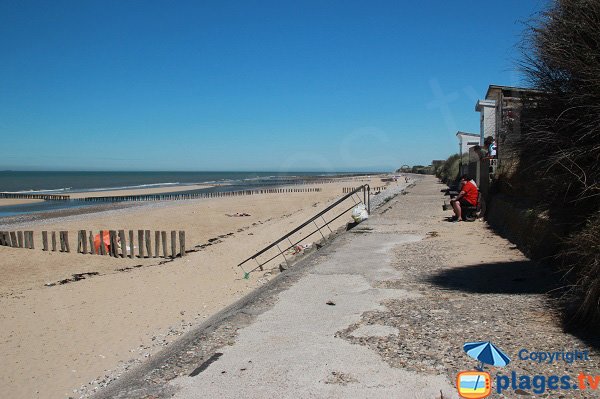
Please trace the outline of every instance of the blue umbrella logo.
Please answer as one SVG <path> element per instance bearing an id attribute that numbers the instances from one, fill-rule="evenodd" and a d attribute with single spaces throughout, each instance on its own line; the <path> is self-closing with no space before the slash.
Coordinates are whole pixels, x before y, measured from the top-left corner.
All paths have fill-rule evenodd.
<path id="1" fill-rule="evenodd" d="M 503 367 L 510 363 L 510 358 L 497 347 L 489 341 L 480 342 L 465 343 L 463 347 L 464 351 L 471 357 L 479 361 L 480 365 L 477 369 L 483 372 L 483 365 L 486 364 L 499 367 Z"/>

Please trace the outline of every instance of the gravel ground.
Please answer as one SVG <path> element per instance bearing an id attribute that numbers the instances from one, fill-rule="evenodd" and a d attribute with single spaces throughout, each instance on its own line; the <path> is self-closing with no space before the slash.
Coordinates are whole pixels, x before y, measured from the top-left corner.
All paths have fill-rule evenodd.
<path id="1" fill-rule="evenodd" d="M 547 293 L 560 285 L 558 276 L 544 265 L 530 261 L 510 243 L 492 232 L 484 222 L 463 223 L 446 223 L 440 206 L 444 198 L 439 191 L 440 185 L 425 183 L 409 189 L 410 193 L 391 202 L 381 218 L 399 233 L 419 234 L 427 238 L 421 241 L 406 244 L 396 248 L 395 266 L 402 275 L 400 279 L 379 282 L 379 288 L 400 288 L 419 294 L 418 298 L 392 299 L 384 303 L 386 310 L 365 312 L 360 321 L 337 333 L 337 336 L 359 345 L 364 345 L 379 353 L 390 365 L 410 370 L 436 374 L 444 371 L 453 382 L 458 372 L 473 369 L 478 363 L 462 352 L 464 342 L 491 341 L 508 354 L 512 361 L 506 368 L 487 367 L 496 388 L 496 374 L 511 377 L 513 371 L 519 376 L 570 376 L 572 389 L 580 373 L 600 375 L 600 358 L 596 342 L 565 333 L 555 307 Z M 519 359 L 518 353 L 523 349 L 533 352 L 589 351 L 589 361 L 541 363 Z M 560 390 L 535 393 L 524 384 L 521 389 L 509 389 L 500 394 L 494 390 L 492 397 L 506 398 L 515 396 L 575 398 L 600 397 L 600 393 L 589 390 Z M 354 334 L 358 330 L 371 324 L 395 328 L 399 333 L 385 336 Z"/>

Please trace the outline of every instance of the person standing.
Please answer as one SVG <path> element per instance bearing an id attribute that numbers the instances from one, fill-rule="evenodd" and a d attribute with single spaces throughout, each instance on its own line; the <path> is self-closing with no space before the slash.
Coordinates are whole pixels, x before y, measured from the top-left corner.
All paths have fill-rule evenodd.
<path id="1" fill-rule="evenodd" d="M 496 158 L 497 154 L 497 148 L 495 140 L 493 136 L 489 136 L 485 139 L 484 144 L 485 148 L 487 152 L 487 154 L 486 158 Z"/>

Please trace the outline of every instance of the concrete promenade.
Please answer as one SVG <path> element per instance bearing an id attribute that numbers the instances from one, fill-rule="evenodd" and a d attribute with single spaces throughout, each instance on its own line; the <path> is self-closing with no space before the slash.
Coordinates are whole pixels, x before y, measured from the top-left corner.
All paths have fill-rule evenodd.
<path id="1" fill-rule="evenodd" d="M 407 195 L 399 195 L 379 208 L 368 221 L 337 237 L 331 244 L 300 262 L 253 294 L 217 315 L 140 369 L 125 376 L 98 394 L 97 398 L 267 398 L 458 398 L 454 380 L 459 371 L 472 369 L 478 364 L 461 350 L 465 342 L 491 340 L 514 359 L 508 370 L 488 369 L 490 373 L 515 371 L 520 374 L 575 374 L 577 366 L 564 364 L 547 366 L 518 360 L 515 355 L 523 347 L 539 349 L 587 347 L 584 340 L 562 332 L 557 316 L 548 305 L 545 293 L 553 287 L 554 276 L 541 265 L 532 263 L 510 243 L 490 231 L 484 222 L 450 223 L 443 220 L 451 213 L 442 211 L 442 186 L 429 176 L 408 189 Z M 585 367 L 598 370 L 597 355 Z M 514 397 L 515 392 L 510 390 L 492 397 Z M 568 397 L 587 397 L 580 392 L 569 392 Z"/>

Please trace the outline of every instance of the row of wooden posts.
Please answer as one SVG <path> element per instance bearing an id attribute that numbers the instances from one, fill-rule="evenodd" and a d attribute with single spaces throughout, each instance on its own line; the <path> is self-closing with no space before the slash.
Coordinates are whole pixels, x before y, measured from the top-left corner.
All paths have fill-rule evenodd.
<path id="1" fill-rule="evenodd" d="M 138 257 L 142 258 L 161 257 L 161 251 L 164 258 L 170 257 L 185 256 L 185 231 L 170 231 L 170 249 L 168 243 L 167 231 L 154 231 L 154 245 L 152 245 L 152 235 L 150 230 L 137 230 L 137 255 L 135 248 L 135 230 L 129 230 L 127 237 L 124 230 L 108 230 L 110 244 L 106 245 L 103 239 L 106 231 L 99 231 L 100 243 L 97 251 L 94 242 L 95 236 L 92 231 L 78 230 L 77 253 L 87 254 L 108 255 L 115 257 L 130 258 Z M 18 248 L 34 249 L 34 231 L 0 231 L 0 245 Z M 63 231 L 55 232 L 42 231 L 42 251 L 50 251 L 71 252 L 68 231 Z M 127 250 L 127 242 L 129 242 L 129 250 Z"/>
<path id="2" fill-rule="evenodd" d="M 33 231 L 0 231 L 0 246 L 8 246 L 18 248 L 23 248 L 34 249 L 34 238 Z"/>
<path id="3" fill-rule="evenodd" d="M 271 189 L 264 189 L 248 190 L 225 192 L 209 192 L 190 194 L 191 193 L 157 194 L 143 195 L 121 196 L 89 197 L 80 199 L 81 201 L 92 202 L 119 202 L 142 201 L 180 200 L 206 198 L 216 198 L 242 196 L 260 194 L 283 193 L 295 193 L 318 192 L 323 190 L 320 188 L 275 188 Z"/>
<path id="4" fill-rule="evenodd" d="M 0 192 L 0 198 L 7 199 L 30 199 L 53 200 L 69 200 L 71 196 L 67 195 L 58 195 L 36 194 L 18 193 L 14 193 Z"/>
<path id="5" fill-rule="evenodd" d="M 193 194 L 180 194 L 176 193 L 170 194 L 164 194 L 142 195 L 94 197 L 75 198 L 72 200 L 95 202 L 101 201 L 106 202 L 133 201 L 166 200 L 175 200 L 188 199 L 221 197 L 247 195 L 270 193 L 313 192 L 320 192 L 320 188 L 280 188 L 276 189 L 256 189 L 226 192 L 199 193 Z M 66 201 L 71 200 L 70 195 L 56 195 L 36 194 L 18 193 L 0 192 L 0 198 L 17 199 L 37 199 L 57 201 Z M 322 184 L 332 182 L 333 181 L 315 181 L 299 183 L 290 182 L 285 184 L 292 184 L 296 185 L 314 183 Z M 281 182 L 276 183 L 281 185 Z"/>
<path id="6" fill-rule="evenodd" d="M 170 253 L 168 248 L 167 231 L 154 231 L 154 247 L 152 244 L 152 235 L 150 230 L 137 230 L 137 238 L 138 246 L 137 257 L 142 258 L 161 257 L 161 242 L 162 244 L 162 257 L 166 258 L 169 257 L 174 258 L 178 256 L 185 256 L 185 231 L 170 231 Z M 101 239 L 97 254 L 95 253 L 94 240 L 94 234 L 85 230 L 78 231 L 78 241 L 77 252 L 87 254 L 109 255 L 115 257 L 126 257 L 133 258 L 136 256 L 134 243 L 135 243 L 135 230 L 128 230 L 128 241 L 124 230 L 108 230 L 109 235 L 110 245 L 107 247 Z M 104 237 L 105 231 L 100 231 L 100 237 Z M 179 246 L 177 246 L 177 237 L 179 237 Z M 129 252 L 127 249 L 127 242 L 129 242 Z M 89 252 L 88 249 L 88 236 L 89 238 Z"/>
<path id="7" fill-rule="evenodd" d="M 388 186 L 380 186 L 378 187 L 370 187 L 370 192 L 375 193 L 373 192 L 378 192 L 384 190 L 388 188 Z M 346 194 L 351 192 L 355 190 L 360 187 L 345 187 L 343 188 L 342 189 L 343 193 Z"/>

